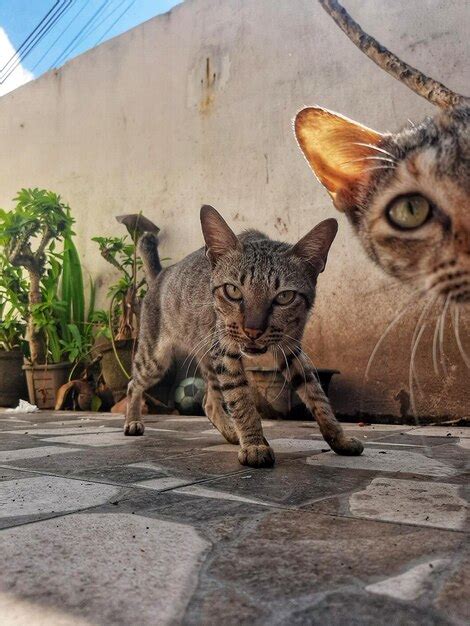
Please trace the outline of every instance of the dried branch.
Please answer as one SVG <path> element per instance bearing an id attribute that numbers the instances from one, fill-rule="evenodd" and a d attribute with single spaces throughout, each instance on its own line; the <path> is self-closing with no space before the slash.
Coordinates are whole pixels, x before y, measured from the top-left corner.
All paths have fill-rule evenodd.
<path id="1" fill-rule="evenodd" d="M 430 102 L 442 108 L 449 108 L 470 103 L 470 99 L 452 91 L 442 84 L 409 65 L 383 46 L 375 39 L 363 31 L 359 25 L 336 0 L 319 0 L 320 4 L 342 30 L 357 47 L 381 68 L 398 80 L 406 85 L 417 94 L 425 98 Z"/>

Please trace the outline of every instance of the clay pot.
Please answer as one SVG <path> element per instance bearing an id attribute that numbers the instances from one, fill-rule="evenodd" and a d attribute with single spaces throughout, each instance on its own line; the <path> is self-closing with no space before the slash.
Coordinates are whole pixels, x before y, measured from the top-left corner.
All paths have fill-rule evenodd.
<path id="1" fill-rule="evenodd" d="M 25 376 L 22 369 L 23 363 L 23 352 L 19 349 L 14 349 L 10 350 L 0 350 L 0 406 L 5 407 L 14 407 L 18 405 L 18 401 L 27 397 L 27 389 Z"/>

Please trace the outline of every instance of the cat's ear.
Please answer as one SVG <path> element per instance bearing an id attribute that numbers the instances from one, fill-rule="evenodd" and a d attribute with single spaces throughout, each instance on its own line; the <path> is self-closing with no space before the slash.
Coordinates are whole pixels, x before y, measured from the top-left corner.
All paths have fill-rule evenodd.
<path id="1" fill-rule="evenodd" d="M 219 259 L 230 251 L 239 248 L 240 244 L 236 236 L 219 213 L 211 205 L 202 205 L 200 213 L 201 224 L 206 247 L 206 255 L 213 267 Z"/>
<path id="2" fill-rule="evenodd" d="M 338 224 L 335 218 L 330 218 L 321 222 L 305 235 L 289 252 L 305 261 L 314 268 L 317 274 L 323 271 L 326 265 L 329 250 L 338 230 Z"/>
<path id="3" fill-rule="evenodd" d="M 310 107 L 302 110 L 297 114 L 294 124 L 297 141 L 314 173 L 330 194 L 338 211 L 345 211 L 356 206 L 356 197 L 359 184 L 367 178 L 369 169 L 374 166 L 374 159 L 383 156 L 376 148 L 383 138 L 382 134 L 340 115 L 319 107 Z"/>

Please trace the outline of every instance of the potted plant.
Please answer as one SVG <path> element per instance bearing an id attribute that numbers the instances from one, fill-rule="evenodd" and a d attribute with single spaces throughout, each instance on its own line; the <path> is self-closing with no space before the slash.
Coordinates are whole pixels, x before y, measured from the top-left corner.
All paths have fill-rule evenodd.
<path id="1" fill-rule="evenodd" d="M 24 367 L 30 401 L 40 408 L 54 408 L 57 389 L 66 381 L 73 363 L 89 351 L 93 339 L 90 315 L 93 308 L 92 296 L 89 313 L 86 317 L 82 269 L 77 251 L 73 241 L 73 219 L 69 208 L 58 195 L 50 191 L 35 188 L 21 190 L 15 199 L 16 207 L 10 211 L 0 210 L 0 238 L 6 266 L 13 267 L 23 284 L 27 283 L 28 300 L 23 312 L 30 355 Z"/>
<path id="2" fill-rule="evenodd" d="M 26 283 L 22 278 L 20 269 L 9 265 L 4 255 L 0 255 L 0 406 L 16 406 L 19 399 L 26 396 L 26 387 L 24 375 L 22 370 L 23 362 L 23 355 L 26 348 L 24 338 L 26 330 L 26 325 L 24 321 L 28 303 L 28 292 Z"/>
<path id="3" fill-rule="evenodd" d="M 124 398 L 132 367 L 132 360 L 138 337 L 141 302 L 147 290 L 142 261 L 137 253 L 137 243 L 140 236 L 145 232 L 159 233 L 159 228 L 141 214 L 128 214 L 115 218 L 126 227 L 128 234 L 122 237 L 96 237 L 92 238 L 98 245 L 103 258 L 119 271 L 118 279 L 108 289 L 109 305 L 107 311 L 95 312 L 95 319 L 99 324 L 98 334 L 100 338 L 96 345 L 97 350 L 102 354 L 101 367 L 105 383 L 112 389 L 116 402 Z M 163 380 L 155 399 L 166 404 L 169 396 L 168 384 Z"/>

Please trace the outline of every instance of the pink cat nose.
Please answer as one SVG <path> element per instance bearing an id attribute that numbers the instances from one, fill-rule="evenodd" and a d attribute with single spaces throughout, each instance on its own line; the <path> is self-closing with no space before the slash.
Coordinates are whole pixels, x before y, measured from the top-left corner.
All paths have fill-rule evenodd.
<path id="1" fill-rule="evenodd" d="M 250 340 L 254 341 L 260 337 L 263 333 L 264 331 L 261 329 L 245 328 L 243 329 L 245 334 Z"/>

